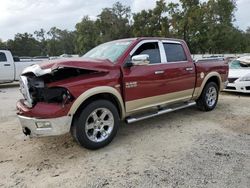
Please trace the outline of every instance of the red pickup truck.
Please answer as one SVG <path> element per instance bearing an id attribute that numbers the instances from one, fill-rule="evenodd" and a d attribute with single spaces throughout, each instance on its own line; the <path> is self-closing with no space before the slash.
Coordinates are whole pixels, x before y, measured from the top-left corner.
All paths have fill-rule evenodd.
<path id="1" fill-rule="evenodd" d="M 24 134 L 34 137 L 60 135 L 70 132 L 79 144 L 89 149 L 97 149 L 110 143 L 115 136 L 119 127 L 119 121 L 130 123 L 177 110 L 195 105 L 205 111 L 213 110 L 216 106 L 220 90 L 224 89 L 228 74 L 228 66 L 224 59 L 208 59 L 194 62 L 191 57 L 189 49 L 184 41 L 175 39 L 159 38 L 132 38 L 113 41 L 99 45 L 80 58 L 59 60 L 29 67 L 24 70 L 20 79 L 20 90 L 25 98 L 17 102 L 18 115 Z"/>

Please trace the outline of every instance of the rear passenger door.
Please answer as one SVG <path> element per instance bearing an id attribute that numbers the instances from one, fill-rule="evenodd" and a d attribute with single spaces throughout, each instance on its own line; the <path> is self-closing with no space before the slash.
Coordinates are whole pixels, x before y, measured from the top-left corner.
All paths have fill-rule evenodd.
<path id="1" fill-rule="evenodd" d="M 187 54 L 191 53 L 186 49 L 188 48 L 184 48 L 183 43 L 176 41 L 162 41 L 162 43 L 166 56 L 165 62 L 163 62 L 164 66 L 162 66 L 163 72 L 164 70 L 165 82 L 166 84 L 164 88 L 164 92 L 170 94 L 166 98 L 166 100 L 170 102 L 173 101 L 184 101 L 189 100 L 193 97 L 192 96 L 194 90 L 196 77 L 195 68 L 195 66 L 192 60 L 188 60 L 188 56 L 185 54 Z"/>

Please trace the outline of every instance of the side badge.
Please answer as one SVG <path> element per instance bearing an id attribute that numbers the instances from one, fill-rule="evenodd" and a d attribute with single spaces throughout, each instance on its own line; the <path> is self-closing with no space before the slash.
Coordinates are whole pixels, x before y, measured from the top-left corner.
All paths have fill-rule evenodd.
<path id="1" fill-rule="evenodd" d="M 204 72 L 201 72 L 200 74 L 200 78 L 203 79 L 205 75 Z"/>
<path id="2" fill-rule="evenodd" d="M 132 88 L 137 87 L 137 82 L 126 82 L 126 88 Z"/>

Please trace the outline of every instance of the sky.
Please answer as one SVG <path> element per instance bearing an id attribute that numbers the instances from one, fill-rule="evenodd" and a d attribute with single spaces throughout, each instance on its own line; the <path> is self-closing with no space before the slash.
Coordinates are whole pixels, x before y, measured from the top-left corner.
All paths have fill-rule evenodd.
<path id="1" fill-rule="evenodd" d="M 117 0 L 0 0 L 0 38 L 4 41 L 9 39 L 13 39 L 16 33 L 22 33 L 26 32 L 31 33 L 42 28 L 44 28 L 47 32 L 51 27 L 55 26 L 62 29 L 74 30 L 75 24 L 81 21 L 82 17 L 88 14 L 90 18 L 95 19 L 97 15 L 101 13 L 102 9 L 107 7 L 111 7 Z M 250 11 L 250 0 L 237 0 L 237 10 L 235 14 L 236 18 L 234 25 L 245 31 L 250 25 Z M 140 11 L 144 9 L 150 9 L 154 8 L 156 0 L 119 0 L 124 4 L 131 7 L 132 12 L 136 12 Z M 178 2 L 178 0 L 167 0 L 167 2 Z"/>

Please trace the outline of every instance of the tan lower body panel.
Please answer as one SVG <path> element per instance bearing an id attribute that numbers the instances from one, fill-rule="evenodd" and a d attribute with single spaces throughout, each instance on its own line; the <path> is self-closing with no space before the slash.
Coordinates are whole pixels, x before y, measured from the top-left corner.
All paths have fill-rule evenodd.
<path id="1" fill-rule="evenodd" d="M 193 94 L 193 98 L 194 100 L 199 98 L 199 96 L 201 92 L 200 93 L 201 88 L 200 87 L 196 87 Z"/>
<path id="2" fill-rule="evenodd" d="M 145 98 L 141 99 L 134 100 L 126 102 L 126 114 L 131 114 L 134 112 L 142 111 L 147 109 L 151 107 L 167 104 L 168 104 L 180 101 L 187 101 L 193 98 L 192 97 L 192 96 L 194 89 L 191 89 L 182 91 L 178 92 L 175 92 L 167 94 L 150 97 Z"/>

